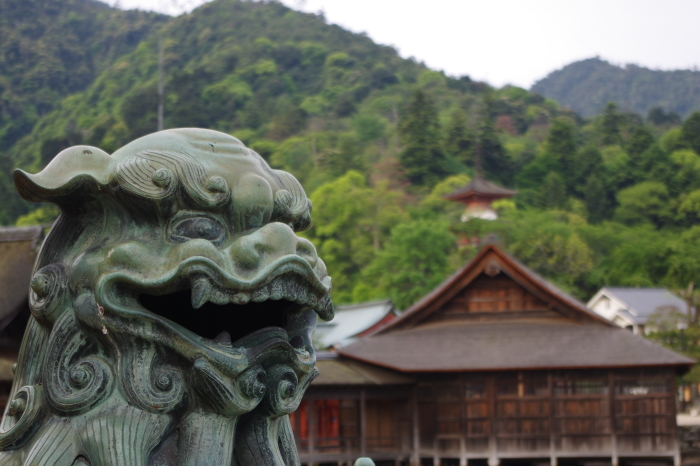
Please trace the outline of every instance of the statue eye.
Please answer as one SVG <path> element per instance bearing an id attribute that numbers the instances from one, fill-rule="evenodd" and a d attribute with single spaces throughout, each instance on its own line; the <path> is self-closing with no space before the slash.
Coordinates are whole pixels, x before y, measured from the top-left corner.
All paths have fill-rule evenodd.
<path id="1" fill-rule="evenodd" d="M 186 241 L 192 239 L 203 239 L 215 242 L 220 241 L 224 236 L 224 229 L 222 225 L 211 218 L 203 217 L 194 217 L 182 220 L 175 224 L 172 228 L 173 239 L 179 242 Z"/>

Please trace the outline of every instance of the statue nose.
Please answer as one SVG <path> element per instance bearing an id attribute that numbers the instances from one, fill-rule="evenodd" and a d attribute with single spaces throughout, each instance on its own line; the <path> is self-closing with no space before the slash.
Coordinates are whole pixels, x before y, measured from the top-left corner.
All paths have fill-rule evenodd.
<path id="1" fill-rule="evenodd" d="M 282 223 L 271 223 L 250 234 L 237 239 L 230 248 L 231 257 L 236 265 L 250 269 L 257 268 L 284 256 L 291 255 L 296 255 L 302 258 L 313 267 L 317 264 L 318 258 L 315 248 L 308 240 L 296 236 L 290 227 Z"/>

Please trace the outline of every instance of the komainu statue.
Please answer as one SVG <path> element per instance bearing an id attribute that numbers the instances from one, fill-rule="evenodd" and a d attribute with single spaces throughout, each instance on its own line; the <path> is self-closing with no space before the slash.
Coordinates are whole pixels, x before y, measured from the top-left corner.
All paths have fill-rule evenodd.
<path id="1" fill-rule="evenodd" d="M 305 390 L 317 374 L 311 338 L 318 317 L 332 319 L 331 280 L 311 243 L 294 233 L 309 228 L 311 205 L 297 179 L 285 172 L 271 169 L 260 156 L 229 135 L 202 129 L 175 129 L 144 136 L 110 155 L 95 147 L 79 146 L 60 152 L 42 172 L 33 175 L 17 170 L 13 176 L 18 190 L 27 201 L 56 203 L 62 211 L 42 246 L 31 283 L 30 304 L 32 314 L 19 355 L 11 397 L 0 425 L 0 466 L 18 466 L 206 466 L 292 466 L 300 464 L 287 415 L 296 409 Z"/>

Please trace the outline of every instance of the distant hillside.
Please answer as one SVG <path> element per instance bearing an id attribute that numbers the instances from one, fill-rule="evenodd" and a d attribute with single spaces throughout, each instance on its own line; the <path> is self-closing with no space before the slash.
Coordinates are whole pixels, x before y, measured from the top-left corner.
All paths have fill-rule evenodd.
<path id="1" fill-rule="evenodd" d="M 145 36 L 167 20 L 168 16 L 140 11 L 123 11 L 94 0 L 0 0 L 0 152 L 4 152 L 19 139 L 30 132 L 38 119 L 51 112 L 62 98 L 87 88 L 99 73 L 120 56 L 133 50 Z"/>
<path id="2" fill-rule="evenodd" d="M 615 102 L 621 110 L 635 112 L 645 116 L 652 107 L 661 107 L 668 112 L 674 112 L 684 118 L 694 111 L 700 110 L 700 71 L 681 70 L 669 71 L 653 70 L 630 64 L 623 67 L 615 66 L 597 57 L 572 63 L 559 70 L 553 72 L 533 85 L 531 90 L 570 108 L 585 117 L 597 116 L 608 101 Z"/>

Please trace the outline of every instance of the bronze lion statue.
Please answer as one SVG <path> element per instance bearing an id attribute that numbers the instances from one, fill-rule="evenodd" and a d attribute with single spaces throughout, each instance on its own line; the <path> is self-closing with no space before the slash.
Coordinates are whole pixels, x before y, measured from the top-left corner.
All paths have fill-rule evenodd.
<path id="1" fill-rule="evenodd" d="M 95 147 L 79 146 L 64 150 L 40 173 L 33 175 L 17 170 L 13 177 L 20 194 L 29 201 L 56 203 L 62 211 L 41 248 L 31 283 L 30 306 L 32 314 L 19 355 L 11 397 L 0 426 L 0 465 L 93 466 L 299 465 L 299 461 L 287 414 L 294 411 L 317 372 L 311 338 L 318 317 L 332 319 L 331 279 L 312 244 L 294 233 L 309 228 L 311 205 L 297 179 L 285 172 L 271 169 L 261 157 L 230 135 L 203 129 L 173 129 L 139 138 L 110 155 Z"/>

